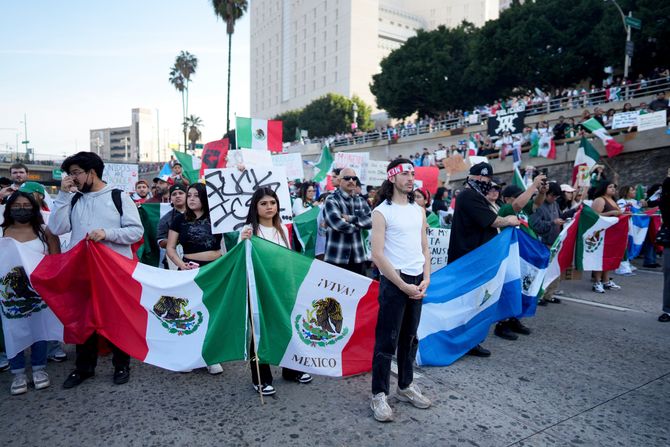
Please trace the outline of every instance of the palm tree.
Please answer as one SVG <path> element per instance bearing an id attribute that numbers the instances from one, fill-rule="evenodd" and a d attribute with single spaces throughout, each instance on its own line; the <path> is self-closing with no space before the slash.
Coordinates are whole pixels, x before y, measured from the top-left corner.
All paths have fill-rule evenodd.
<path id="1" fill-rule="evenodd" d="M 188 138 L 191 144 L 190 146 L 191 150 L 195 150 L 195 146 L 197 141 L 201 138 L 201 133 L 199 127 L 205 126 L 204 125 L 200 117 L 192 115 L 186 118 L 185 124 L 189 126 Z"/>
<path id="2" fill-rule="evenodd" d="M 170 71 L 169 80 L 172 85 L 181 93 L 182 97 L 183 128 L 184 140 L 184 151 L 186 151 L 187 141 L 187 125 L 186 118 L 188 114 L 188 101 L 189 85 L 191 81 L 191 76 L 195 74 L 198 62 L 197 58 L 193 55 L 186 51 L 181 51 L 179 55 L 176 57 L 175 62 Z"/>
<path id="3" fill-rule="evenodd" d="M 229 117 L 230 107 L 231 65 L 232 43 L 232 35 L 234 31 L 235 22 L 242 17 L 247 10 L 248 4 L 248 0 L 212 0 L 212 5 L 216 15 L 226 22 L 228 38 L 228 68 L 227 91 L 226 124 L 226 132 L 230 132 L 230 121 Z"/>

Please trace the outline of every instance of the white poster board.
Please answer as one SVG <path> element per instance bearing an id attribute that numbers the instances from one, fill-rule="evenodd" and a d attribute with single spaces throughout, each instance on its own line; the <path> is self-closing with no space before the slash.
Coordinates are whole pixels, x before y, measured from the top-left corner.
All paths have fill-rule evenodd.
<path id="1" fill-rule="evenodd" d="M 264 167 L 269 167 L 273 166 L 271 153 L 267 150 L 244 149 L 240 149 L 241 159 L 245 166 Z"/>
<path id="2" fill-rule="evenodd" d="M 447 265 L 450 233 L 451 229 L 437 228 L 428 228 L 427 231 L 428 242 L 431 255 L 431 273 L 435 272 L 443 268 Z"/>
<path id="3" fill-rule="evenodd" d="M 446 158 L 447 158 L 447 151 L 444 149 L 440 150 L 436 150 L 435 153 L 435 159 L 438 161 L 442 160 Z"/>
<path id="4" fill-rule="evenodd" d="M 336 152 L 334 159 L 333 168 L 350 168 L 354 170 L 359 178 L 362 184 L 367 184 L 367 169 L 369 158 L 369 152 L 353 153 Z"/>
<path id="5" fill-rule="evenodd" d="M 488 163 L 488 158 L 484 156 L 470 156 L 468 157 L 470 164 L 470 166 L 473 166 L 482 162 L 484 162 Z"/>
<path id="6" fill-rule="evenodd" d="M 367 171 L 367 180 L 366 184 L 377 187 L 381 186 L 383 182 L 387 179 L 387 167 L 389 162 L 385 161 L 373 160 L 368 160 Z"/>
<path id="7" fill-rule="evenodd" d="M 290 180 L 300 179 L 300 180 L 304 179 L 303 161 L 301 153 L 291 153 L 289 154 L 284 154 L 274 155 L 271 157 L 273 166 L 279 167 L 283 167 L 286 171 L 287 178 Z"/>
<path id="8" fill-rule="evenodd" d="M 241 230 L 246 220 L 252 195 L 260 187 L 269 187 L 278 195 L 280 206 L 280 216 L 283 224 L 292 224 L 293 217 L 287 179 L 284 167 L 251 167 L 241 171 L 235 168 L 215 169 L 205 169 L 205 180 L 207 191 L 212 229 L 212 233 L 217 234 Z"/>
<path id="9" fill-rule="evenodd" d="M 135 185 L 138 180 L 138 164 L 127 164 L 105 163 L 102 180 L 113 188 L 120 189 L 126 192 L 131 192 L 135 191 Z"/>
<path id="10" fill-rule="evenodd" d="M 666 110 L 662 110 L 654 113 L 642 114 L 638 116 L 638 124 L 637 122 L 638 131 L 644 131 L 652 129 L 657 128 L 665 127 L 667 122 L 667 115 Z"/>
<path id="11" fill-rule="evenodd" d="M 622 112 L 614 114 L 612 121 L 612 129 L 616 129 L 627 128 L 637 126 L 639 111 L 633 111 L 631 112 Z"/>

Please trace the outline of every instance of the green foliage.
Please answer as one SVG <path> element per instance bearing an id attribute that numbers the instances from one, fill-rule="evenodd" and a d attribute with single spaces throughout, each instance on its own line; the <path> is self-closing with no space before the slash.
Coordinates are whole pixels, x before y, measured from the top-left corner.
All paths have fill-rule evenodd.
<path id="1" fill-rule="evenodd" d="M 290 142 L 295 141 L 296 137 L 296 131 L 299 127 L 299 118 L 302 110 L 289 110 L 272 118 L 275 120 L 281 120 L 283 129 L 283 142 Z"/>

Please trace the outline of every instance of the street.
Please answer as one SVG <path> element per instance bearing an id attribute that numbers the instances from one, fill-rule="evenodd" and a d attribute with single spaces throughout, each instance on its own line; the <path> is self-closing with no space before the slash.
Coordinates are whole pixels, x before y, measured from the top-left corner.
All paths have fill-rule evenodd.
<path id="1" fill-rule="evenodd" d="M 63 390 L 61 384 L 74 365 L 74 346 L 65 347 L 70 359 L 64 363 L 47 365 L 53 386 L 12 398 L 9 393 L 11 373 L 0 373 L 0 415 L 4 425 L 2 446 L 191 445 L 428 446 L 470 445 L 475 446 L 670 446 L 670 425 L 667 419 L 670 408 L 670 324 L 656 321 L 661 312 L 662 271 L 639 270 L 636 276 L 613 278 L 624 288 L 601 295 L 591 292 L 588 271 L 582 280 L 561 283 L 563 302 L 538 308 L 537 316 L 525 322 L 534 333 L 509 342 L 492 335 L 482 344 L 493 352 L 490 358 L 465 357 L 449 367 L 417 368 L 416 382 L 433 401 L 433 408 L 420 410 L 390 398 L 396 421 L 382 425 L 372 418 L 370 407 L 370 374 L 340 379 L 316 377 L 310 385 L 300 385 L 282 380 L 279 368 L 273 368 L 277 395 L 265 399 L 264 406 L 252 389 L 248 364 L 240 362 L 224 364 L 221 376 L 209 376 L 204 369 L 186 374 L 168 372 L 133 360 L 130 383 L 118 387 L 112 384 L 111 357 L 101 358 L 94 378 L 71 390 Z"/>

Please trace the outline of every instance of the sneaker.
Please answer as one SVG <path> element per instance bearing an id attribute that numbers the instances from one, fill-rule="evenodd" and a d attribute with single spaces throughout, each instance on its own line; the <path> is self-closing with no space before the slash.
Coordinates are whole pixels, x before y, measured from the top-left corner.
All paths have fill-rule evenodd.
<path id="1" fill-rule="evenodd" d="M 264 396 L 268 396 L 276 394 L 276 389 L 271 385 L 265 384 L 261 384 L 263 385 L 253 385 L 253 387 L 255 391 L 260 393 Z"/>
<path id="2" fill-rule="evenodd" d="M 126 384 L 129 380 L 130 375 L 129 371 L 129 367 L 125 366 L 123 367 L 115 368 L 115 370 L 113 376 L 113 383 L 117 385 Z"/>
<path id="3" fill-rule="evenodd" d="M 392 421 L 393 417 L 393 412 L 388 404 L 386 395 L 383 391 L 379 393 L 374 395 L 373 394 L 370 405 L 375 419 L 380 422 L 385 422 Z"/>
<path id="4" fill-rule="evenodd" d="M 8 360 L 4 359 L 5 360 L 0 360 L 0 372 L 6 371 L 10 369 L 10 366 Z"/>
<path id="5" fill-rule="evenodd" d="M 467 356 L 468 355 L 479 357 L 490 357 L 491 355 L 491 351 L 482 347 L 482 346 L 478 344 L 473 348 L 467 352 Z"/>
<path id="6" fill-rule="evenodd" d="M 658 317 L 658 321 L 661 322 L 670 322 L 670 314 L 667 313 L 663 313 L 662 315 Z"/>
<path id="7" fill-rule="evenodd" d="M 310 374 L 304 373 L 301 374 L 301 375 L 296 378 L 296 380 L 298 383 L 305 384 L 310 383 L 313 379 L 313 378 Z"/>
<path id="8" fill-rule="evenodd" d="M 215 364 L 207 366 L 208 373 L 211 375 L 217 375 L 222 373 L 223 371 L 222 365 L 218 363 L 216 364 Z"/>
<path id="9" fill-rule="evenodd" d="M 14 374 L 14 378 L 12 382 L 10 392 L 11 390 L 11 395 L 18 395 L 26 393 L 28 391 L 28 387 L 27 378 L 25 373 Z"/>
<path id="10" fill-rule="evenodd" d="M 604 289 L 619 290 L 622 288 L 620 286 L 616 284 L 611 280 L 610 280 L 603 284 Z"/>
<path id="11" fill-rule="evenodd" d="M 50 381 L 49 376 L 46 371 L 42 370 L 38 370 L 33 372 L 33 382 L 36 390 L 44 389 L 50 386 Z"/>
<path id="12" fill-rule="evenodd" d="M 396 394 L 397 399 L 403 402 L 408 402 L 417 408 L 424 409 L 428 409 L 431 405 L 431 401 L 426 397 L 422 394 L 418 386 L 412 383 L 405 390 L 398 388 Z"/>
<path id="13" fill-rule="evenodd" d="M 516 318 L 511 318 L 508 322 L 507 327 L 512 331 L 519 334 L 526 335 L 530 335 L 531 333 L 531 329 L 521 323 L 521 321 Z"/>
<path id="14" fill-rule="evenodd" d="M 518 339 L 518 336 L 512 332 L 510 328 L 507 326 L 507 322 L 500 322 L 495 326 L 494 334 L 499 337 L 508 340 L 513 341 Z"/>
<path id="15" fill-rule="evenodd" d="M 93 372 L 82 372 L 77 370 L 73 370 L 68 376 L 63 384 L 63 388 L 68 389 L 74 388 L 79 385 L 85 380 L 95 375 Z"/>
<path id="16" fill-rule="evenodd" d="M 593 291 L 597 293 L 605 293 L 604 287 L 602 282 L 595 282 L 594 284 L 593 282 L 592 291 Z"/>
<path id="17" fill-rule="evenodd" d="M 60 345 L 52 351 L 48 357 L 47 360 L 54 362 L 59 363 L 63 362 L 67 360 L 67 355 L 63 350 L 61 346 Z"/>

